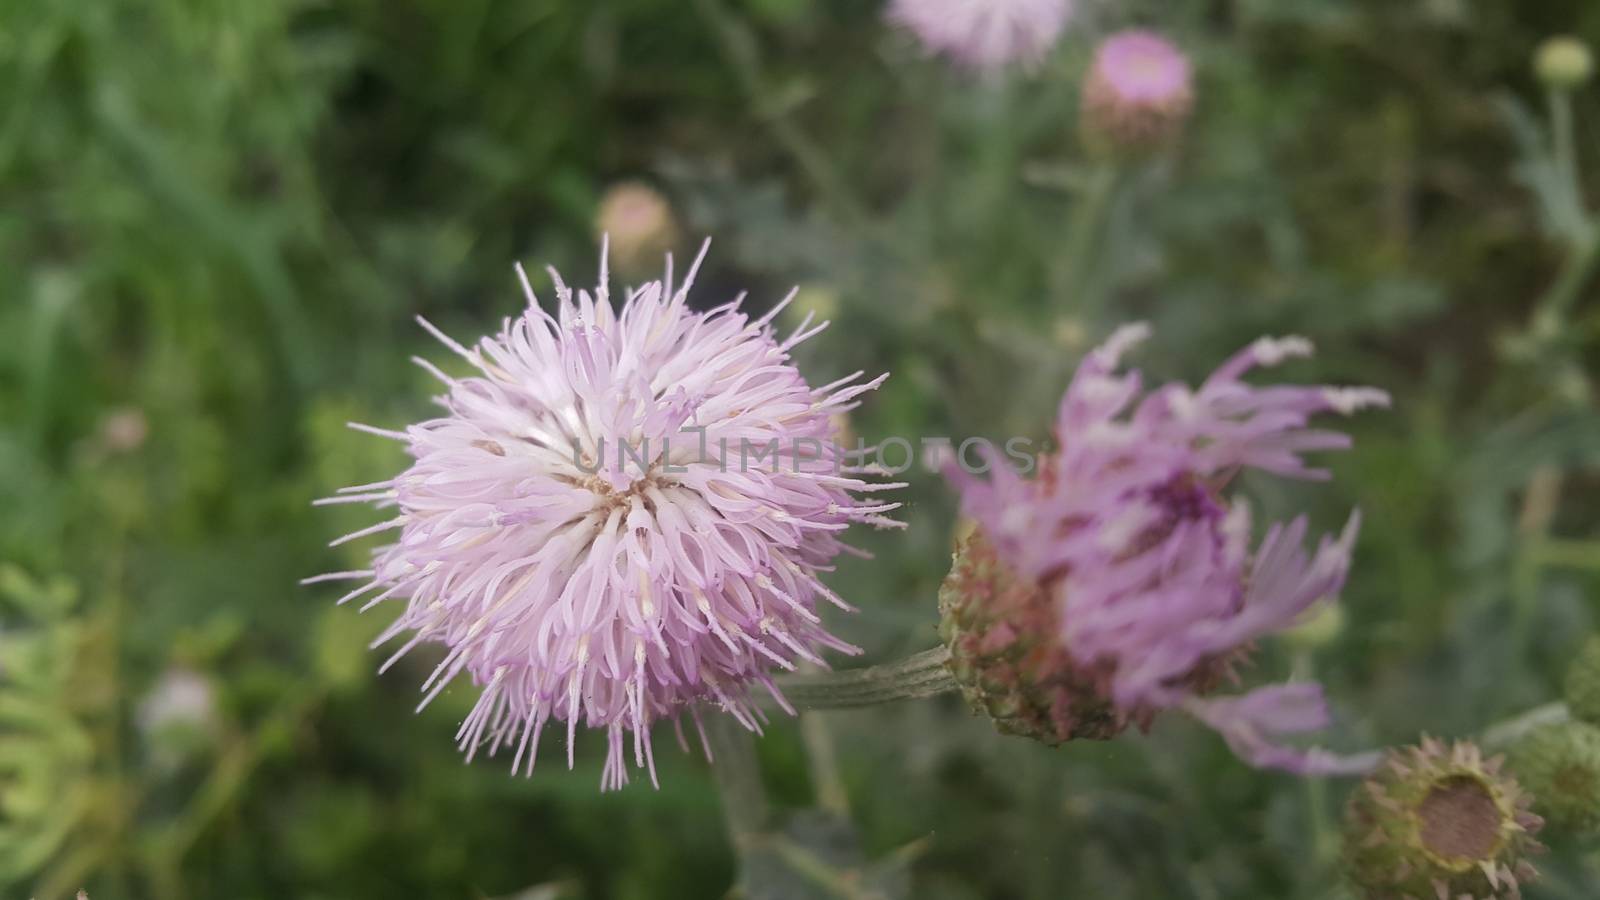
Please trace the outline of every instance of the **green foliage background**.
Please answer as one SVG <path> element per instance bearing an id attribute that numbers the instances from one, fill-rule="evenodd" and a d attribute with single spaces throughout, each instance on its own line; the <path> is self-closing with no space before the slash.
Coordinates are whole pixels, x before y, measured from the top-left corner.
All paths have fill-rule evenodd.
<path id="1" fill-rule="evenodd" d="M 1268 514 L 1304 506 L 1329 530 L 1356 504 L 1367 513 L 1342 631 L 1326 645 L 1264 645 L 1251 679 L 1313 673 L 1331 684 L 1343 749 L 1463 734 L 1557 697 L 1564 665 L 1595 624 L 1600 561 L 1600 417 L 1593 385 L 1600 351 L 1600 288 L 1580 279 L 1563 316 L 1540 321 L 1536 311 L 1589 245 L 1580 197 L 1561 179 L 1529 53 L 1544 35 L 1570 31 L 1600 43 L 1600 8 L 1580 0 L 1257 0 L 1096 2 L 1038 73 L 986 80 L 955 71 L 882 23 L 879 4 L 837 0 L 14 0 L 0 8 L 0 863 L 3 897 L 186 898 L 702 898 L 724 896 L 737 872 L 708 768 L 660 736 L 663 786 L 599 795 L 600 740 L 581 741 L 574 774 L 547 760 L 530 780 L 510 779 L 501 759 L 463 766 L 449 738 L 472 698 L 465 685 L 413 716 L 425 653 L 378 679 L 366 644 L 388 614 L 332 607 L 337 591 L 296 586 L 300 576 L 361 564 L 364 547 L 325 548 L 327 539 L 373 520 L 358 509 L 312 510 L 308 499 L 392 473 L 404 460 L 394 447 L 343 428 L 352 419 L 391 427 L 424 416 L 432 387 L 406 357 L 442 354 L 410 320 L 420 312 L 461 338 L 490 331 L 520 304 L 511 262 L 552 263 L 581 285 L 595 269 L 594 209 L 609 184 L 643 178 L 670 196 L 688 234 L 717 236 L 700 300 L 718 303 L 747 286 L 760 306 L 798 282 L 836 321 L 801 360 L 819 382 L 862 368 L 895 374 L 852 422 L 862 436 L 1041 434 L 1073 363 L 1114 322 L 1145 317 L 1158 331 L 1139 363 L 1155 377 L 1199 378 L 1223 354 L 1262 333 L 1304 333 L 1322 349 L 1292 377 L 1377 384 L 1395 393 L 1394 412 L 1360 416 L 1333 485 L 1248 484 Z M 1339 899 L 1337 819 L 1347 783 L 1308 783 L 1244 768 L 1212 734 L 1175 720 L 1147 736 L 1051 750 L 997 735 L 948 698 L 777 723 L 758 748 L 772 802 L 798 813 L 789 831 L 846 874 L 777 882 L 758 897 Z M 1124 171 L 1098 216 L 1075 125 L 1079 80 L 1094 39 L 1128 23 L 1161 27 L 1195 57 L 1199 106 L 1181 147 Z M 955 516 L 938 478 L 921 472 L 908 494 L 909 533 L 863 536 L 879 558 L 845 566 L 832 583 L 863 610 L 836 628 L 878 660 L 929 647 Z M 210 723 L 179 731 L 142 727 L 148 696 L 172 670 L 199 674 L 216 699 Z M 1583 841 L 1555 834 L 1534 899 L 1600 895 L 1600 857 Z M 1600 91 L 1575 95 L 1578 160 L 1600 166 Z M 1076 266 L 1068 234 L 1086 216 L 1102 226 Z M 836 749 L 839 778 L 807 764 L 806 741 Z"/>

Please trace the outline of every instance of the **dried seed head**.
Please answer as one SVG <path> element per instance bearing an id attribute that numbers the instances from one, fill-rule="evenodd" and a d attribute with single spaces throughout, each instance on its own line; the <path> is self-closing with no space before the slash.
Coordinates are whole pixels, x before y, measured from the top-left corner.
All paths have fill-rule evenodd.
<path id="1" fill-rule="evenodd" d="M 1466 741 L 1449 746 L 1425 737 L 1420 746 L 1391 751 L 1383 765 L 1352 794 L 1347 816 L 1346 856 L 1349 873 L 1369 900 L 1435 897 L 1493 900 L 1520 897 L 1520 884 L 1536 876 L 1525 857 L 1543 848 L 1533 838 L 1543 821 L 1529 811 L 1529 797 L 1509 775 L 1500 772 L 1500 759 L 1484 760 L 1476 746 Z"/>

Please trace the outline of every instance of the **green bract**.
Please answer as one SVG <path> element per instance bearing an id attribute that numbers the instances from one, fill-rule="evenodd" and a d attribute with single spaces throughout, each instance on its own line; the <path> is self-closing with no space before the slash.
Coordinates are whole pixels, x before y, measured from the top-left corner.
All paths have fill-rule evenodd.
<path id="1" fill-rule="evenodd" d="M 1567 672 L 1565 686 L 1565 696 L 1573 718 L 1600 725 L 1600 637 L 1591 637 Z"/>
<path id="2" fill-rule="evenodd" d="M 1569 722 L 1544 726 L 1524 737 L 1511 751 L 1509 762 L 1519 781 L 1535 799 L 1537 809 L 1556 827 L 1587 833 L 1600 832 L 1600 727 L 1584 722 Z"/>

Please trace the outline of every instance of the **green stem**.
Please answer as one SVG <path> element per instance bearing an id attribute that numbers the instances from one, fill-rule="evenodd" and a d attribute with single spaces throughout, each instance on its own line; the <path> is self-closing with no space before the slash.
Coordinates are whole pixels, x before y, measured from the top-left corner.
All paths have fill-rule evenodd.
<path id="1" fill-rule="evenodd" d="M 718 786 L 730 838 L 742 856 L 760 839 L 767 825 L 769 810 L 752 735 L 730 716 L 712 715 L 705 718 L 703 725 L 712 758 L 710 769 Z"/>
<path id="2" fill-rule="evenodd" d="M 813 712 L 801 716 L 799 722 L 800 733 L 808 761 L 811 780 L 818 807 L 848 820 L 850 814 L 848 796 L 838 761 L 835 743 L 827 723 L 819 713 Z"/>
<path id="3" fill-rule="evenodd" d="M 797 707 L 810 710 L 856 708 L 903 700 L 930 697 L 953 690 L 958 686 L 946 665 L 950 654 L 945 647 L 937 647 L 890 663 L 858 669 L 807 675 L 796 675 L 777 680 L 777 685 L 789 701 Z"/>
<path id="4" fill-rule="evenodd" d="M 1485 750 L 1496 751 L 1505 749 L 1530 732 L 1546 725 L 1563 723 L 1570 719 L 1570 712 L 1564 703 L 1554 702 L 1536 707 L 1523 713 L 1490 726 L 1482 732 L 1480 743 Z"/>
<path id="5" fill-rule="evenodd" d="M 1541 336 L 1554 336 L 1558 334 L 1567 313 L 1600 264 L 1600 231 L 1589 227 L 1578 245 L 1568 257 L 1556 281 L 1538 305 L 1535 322 L 1535 333 Z"/>
<path id="6" fill-rule="evenodd" d="M 1529 479 L 1518 521 L 1519 547 L 1512 566 L 1511 581 L 1512 617 L 1510 638 L 1514 647 L 1524 648 L 1537 612 L 1542 566 L 1534 551 L 1546 540 L 1559 503 L 1563 472 L 1557 467 L 1543 466 L 1535 471 Z"/>
<path id="7" fill-rule="evenodd" d="M 152 837 L 151 879 L 160 897 L 180 897 L 182 864 L 186 857 L 206 834 L 210 827 L 232 807 L 266 757 L 265 737 L 272 731 L 294 730 L 307 720 L 321 702 L 325 689 L 319 686 L 306 696 L 287 700 L 252 734 L 234 738 L 221 753 L 208 776 L 186 807 L 183 817 Z"/>
<path id="8" fill-rule="evenodd" d="M 760 64 L 760 53 L 749 30 L 726 11 L 718 0 L 696 0 L 695 7 L 714 35 L 732 73 L 767 125 L 778 144 L 792 159 L 813 185 L 825 203 L 842 219 L 851 224 L 859 224 L 867 221 L 867 215 L 821 149 L 793 120 L 786 111 L 769 107 L 770 90 Z"/>
<path id="9" fill-rule="evenodd" d="M 829 864 L 815 853 L 803 846 L 781 836 L 770 836 L 769 845 L 773 853 L 778 857 L 796 874 L 800 875 L 807 883 L 823 890 L 827 896 L 844 900 L 888 900 L 881 892 L 867 889 L 856 883 L 852 873 L 844 872 Z"/>
<path id="10" fill-rule="evenodd" d="M 1570 91 L 1563 89 L 1551 89 L 1548 93 L 1548 102 L 1552 123 L 1554 160 L 1562 185 L 1574 207 L 1580 214 L 1580 220 L 1585 220 L 1582 187 L 1578 172 L 1573 120 L 1573 111 Z"/>
<path id="11" fill-rule="evenodd" d="M 1113 163 L 1099 163 L 1093 171 L 1083 193 L 1073 210 L 1067 231 L 1062 271 L 1064 283 L 1077 292 L 1077 306 L 1081 314 L 1093 324 L 1098 317 L 1100 303 L 1094 263 L 1108 210 L 1120 181 L 1120 171 Z"/>
<path id="12" fill-rule="evenodd" d="M 1589 219 L 1583 197 L 1583 189 L 1578 170 L 1570 91 L 1553 89 L 1547 94 L 1551 121 L 1554 164 L 1563 190 L 1572 207 L 1579 232 L 1570 236 L 1574 245 L 1557 280 L 1538 305 L 1534 322 L 1535 334 L 1542 337 L 1551 337 L 1558 333 L 1568 310 L 1600 261 L 1600 235 Z"/>
<path id="13" fill-rule="evenodd" d="M 1339 839 L 1329 824 L 1327 797 L 1327 778 L 1304 778 L 1302 782 L 1305 794 L 1307 814 L 1310 826 L 1314 859 L 1319 867 L 1331 864 L 1338 857 Z M 1292 680 L 1308 681 L 1316 679 L 1314 656 L 1311 651 L 1303 649 L 1296 653 L 1292 669 Z"/>
<path id="14" fill-rule="evenodd" d="M 1535 561 L 1542 566 L 1594 570 L 1600 570 L 1600 541 L 1545 538 L 1532 546 L 1529 552 Z"/>

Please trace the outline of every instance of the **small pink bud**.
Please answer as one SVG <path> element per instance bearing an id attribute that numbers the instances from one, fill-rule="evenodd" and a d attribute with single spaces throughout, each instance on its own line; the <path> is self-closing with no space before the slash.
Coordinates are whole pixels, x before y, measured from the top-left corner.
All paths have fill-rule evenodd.
<path id="1" fill-rule="evenodd" d="M 1121 153 L 1141 153 L 1167 146 L 1177 137 L 1193 106 L 1192 70 L 1188 58 L 1166 38 L 1147 30 L 1129 30 L 1112 35 L 1098 46 L 1083 90 L 1082 126 L 1086 139 L 1098 148 Z"/>
<path id="2" fill-rule="evenodd" d="M 610 236 L 610 259 L 622 274 L 629 276 L 645 273 L 659 266 L 665 254 L 675 249 L 680 242 L 679 229 L 668 200 L 655 188 L 638 181 L 624 181 L 610 186 L 603 195 L 596 216 L 596 231 L 602 236 Z"/>

